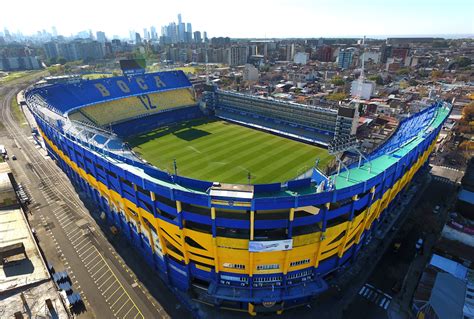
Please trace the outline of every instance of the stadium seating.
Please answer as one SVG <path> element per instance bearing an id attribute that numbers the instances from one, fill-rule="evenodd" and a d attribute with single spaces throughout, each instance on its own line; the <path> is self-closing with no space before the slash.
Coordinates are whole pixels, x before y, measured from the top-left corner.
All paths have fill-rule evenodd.
<path id="1" fill-rule="evenodd" d="M 174 109 L 172 112 L 159 112 L 145 117 L 141 117 L 111 125 L 112 131 L 121 137 L 126 137 L 135 135 L 150 131 L 159 127 L 179 122 L 186 121 L 198 118 L 204 115 L 200 110 L 198 106 L 193 106 Z"/>
<path id="2" fill-rule="evenodd" d="M 169 71 L 165 72 L 150 73 L 138 76 L 124 76 L 104 79 L 88 80 L 84 80 L 77 83 L 57 84 L 36 88 L 30 91 L 29 95 L 39 94 L 45 99 L 49 106 L 59 113 L 65 114 L 77 108 L 88 105 L 113 100 L 132 95 L 145 94 L 173 89 L 185 88 L 189 88 L 193 85 L 182 71 Z"/>
<path id="3" fill-rule="evenodd" d="M 143 95 L 135 96 L 93 105 L 80 109 L 80 112 L 99 126 L 103 126 L 135 118 L 160 112 L 168 109 L 193 105 L 197 104 L 191 91 L 187 88 L 148 94 L 149 101 Z M 144 106 L 150 104 L 157 108 L 148 108 Z"/>
<path id="4" fill-rule="evenodd" d="M 82 122 L 91 125 L 97 125 L 93 119 L 89 118 L 80 110 L 78 110 L 70 115 L 69 118 L 70 120 Z"/>
<path id="5" fill-rule="evenodd" d="M 269 99 L 265 99 L 237 93 L 218 90 L 218 101 L 217 108 L 233 109 L 239 112 L 243 112 L 257 115 L 263 117 L 291 123 L 299 126 L 333 133 L 335 128 L 336 119 L 337 115 L 337 111 L 332 109 L 292 103 Z"/>
<path id="6" fill-rule="evenodd" d="M 389 139 L 388 139 L 381 145 L 375 150 L 371 153 L 369 159 L 373 159 L 397 149 L 401 146 L 406 143 L 419 134 L 420 128 L 425 127 L 432 121 L 436 114 L 436 104 L 435 104 L 414 115 L 402 120 L 396 130 Z"/>
<path id="7" fill-rule="evenodd" d="M 305 140 L 315 141 L 323 143 L 330 143 L 328 142 L 334 138 L 332 134 L 327 135 L 319 133 L 313 129 L 307 128 L 291 123 L 264 117 L 256 114 L 242 112 L 229 108 L 220 107 L 216 111 L 217 116 L 228 120 L 232 120 L 243 123 L 247 123 L 251 126 L 256 126 L 266 128 L 270 131 L 275 131 L 279 132 L 283 135 L 289 134 L 298 136 Z"/>

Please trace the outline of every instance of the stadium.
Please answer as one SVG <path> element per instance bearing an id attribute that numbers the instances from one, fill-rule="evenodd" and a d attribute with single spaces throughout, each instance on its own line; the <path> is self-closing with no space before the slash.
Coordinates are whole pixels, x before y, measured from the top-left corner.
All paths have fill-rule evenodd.
<path id="1" fill-rule="evenodd" d="M 221 308 L 248 312 L 253 315 L 260 313 L 281 313 L 285 310 L 306 304 L 328 289 L 328 278 L 348 268 L 375 232 L 380 222 L 397 200 L 413 177 L 426 163 L 451 108 L 444 102 L 436 103 L 402 120 L 393 134 L 375 150 L 337 172 L 325 174 L 326 167 L 334 160 L 327 149 L 332 140 L 353 134 L 358 111 L 350 107 L 335 109 L 284 102 L 225 91 L 209 86 L 200 99 L 196 99 L 192 84 L 181 70 L 143 74 L 131 74 L 113 78 L 41 85 L 28 89 L 25 96 L 28 107 L 34 116 L 48 152 L 74 183 L 99 205 L 108 223 L 115 226 L 136 248 L 169 286 L 186 293 L 191 299 Z"/>

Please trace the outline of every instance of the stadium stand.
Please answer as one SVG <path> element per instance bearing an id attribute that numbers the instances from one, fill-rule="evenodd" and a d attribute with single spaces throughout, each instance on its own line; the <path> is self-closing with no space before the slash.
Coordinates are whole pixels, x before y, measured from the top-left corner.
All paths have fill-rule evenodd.
<path id="1" fill-rule="evenodd" d="M 305 127 L 285 121 L 272 119 L 257 115 L 253 113 L 240 111 L 228 108 L 220 108 L 216 110 L 216 116 L 217 116 L 223 119 L 254 127 L 281 135 L 293 137 L 307 141 L 319 143 L 324 145 L 330 142 L 333 138 L 333 134 L 324 134 L 312 128 Z"/>
<path id="2" fill-rule="evenodd" d="M 224 309 L 245 311 L 252 315 L 276 313 L 298 306 L 305 306 L 328 289 L 339 276 L 350 276 L 358 255 L 376 237 L 382 239 L 399 217 L 398 203 L 415 175 L 427 173 L 429 155 L 435 147 L 438 134 L 451 111 L 451 106 L 440 102 L 403 120 L 388 140 L 367 157 L 369 161 L 330 177 L 330 187 L 321 188 L 309 178 L 279 183 L 247 185 L 229 185 L 198 180 L 161 170 L 128 155 L 127 146 L 118 138 L 138 134 L 161 126 L 203 116 L 199 106 L 177 107 L 170 111 L 143 114 L 126 121 L 114 122 L 110 127 L 116 134 L 90 128 L 67 119 L 68 113 L 78 121 L 92 121 L 85 112 L 72 113 L 77 100 L 64 107 L 54 103 L 47 92 L 49 86 L 25 92 L 27 103 L 35 118 L 49 156 L 54 158 L 71 180 L 104 214 L 107 225 L 116 227 L 119 232 L 157 273 L 188 302 L 192 299 Z M 308 134 L 309 128 L 289 111 L 284 119 L 272 115 L 284 113 L 265 110 L 266 104 L 257 105 L 256 98 L 243 96 L 239 101 L 216 108 L 216 114 L 270 128 L 269 122 L 281 129 L 291 128 L 298 135 Z M 338 116 L 333 111 L 314 107 L 312 123 L 320 116 Z M 282 104 L 270 100 L 271 108 L 279 104 L 283 110 L 291 109 L 291 103 Z M 153 93 L 133 90 L 126 98 Z M 100 98 L 97 104 L 125 97 L 115 96 L 109 99 Z M 318 184 L 325 176 L 316 173 L 312 175 Z M 313 109 L 295 105 L 296 113 Z M 57 110 L 59 115 L 44 108 Z M 74 100 L 83 97 L 70 95 Z M 59 282 L 65 276 L 56 276 Z"/>
<path id="3" fill-rule="evenodd" d="M 409 117 L 401 121 L 400 121 L 399 125 L 396 130 L 389 139 L 388 139 L 375 150 L 371 153 L 369 159 L 373 159 L 397 149 L 408 142 L 413 138 L 418 135 L 420 127 L 425 127 L 429 125 L 436 115 L 436 105 L 432 105 L 424 110 Z"/>
<path id="4" fill-rule="evenodd" d="M 196 103 L 193 94 L 186 88 L 144 95 L 135 96 L 93 105 L 80 109 L 76 113 L 71 114 L 70 118 L 77 119 L 81 117 L 81 115 L 99 126 L 103 126 L 128 120 L 164 111 L 165 110 L 180 107 L 195 105 Z M 78 117 L 77 113 L 81 113 Z"/>
<path id="5" fill-rule="evenodd" d="M 30 91 L 30 95 L 38 94 L 45 97 L 45 102 L 59 114 L 66 114 L 76 109 L 90 105 L 97 104 L 126 97 L 135 96 L 174 89 L 187 88 L 191 88 L 192 84 L 182 71 L 171 71 L 146 74 L 138 76 L 128 77 L 124 76 L 106 79 L 86 80 L 71 84 L 55 84 L 34 89 Z"/>
<path id="6" fill-rule="evenodd" d="M 78 121 L 90 125 L 96 126 L 97 124 L 94 120 L 88 117 L 80 110 L 78 110 L 69 116 L 69 119 L 74 121 Z"/>
<path id="7" fill-rule="evenodd" d="M 293 126 L 297 126 L 309 128 L 316 130 L 322 133 L 327 132 L 333 134 L 337 116 L 337 111 L 330 109 L 312 106 L 267 99 L 226 91 L 218 90 L 218 100 L 217 109 L 230 109 L 253 114 L 277 121 L 282 121 L 293 124 Z"/>
<path id="8" fill-rule="evenodd" d="M 124 137 L 136 135 L 155 129 L 159 127 L 183 121 L 186 121 L 202 117 L 203 115 L 198 106 L 191 106 L 189 107 L 177 108 L 169 112 L 161 112 L 150 115 L 136 118 L 111 125 L 112 131 L 119 136 Z"/>

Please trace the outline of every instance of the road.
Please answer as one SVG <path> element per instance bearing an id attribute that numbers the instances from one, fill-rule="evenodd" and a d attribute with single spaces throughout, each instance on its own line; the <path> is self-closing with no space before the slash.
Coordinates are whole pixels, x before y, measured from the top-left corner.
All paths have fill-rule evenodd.
<path id="1" fill-rule="evenodd" d="M 66 270 L 70 276 L 75 291 L 79 291 L 85 303 L 85 308 L 78 318 L 167 318 L 171 317 L 186 318 L 191 316 L 153 271 L 144 262 L 132 248 L 125 241 L 111 237 L 99 218 L 95 219 L 65 174 L 44 152 L 39 146 L 34 144 L 28 127 L 21 127 L 14 120 L 10 111 L 11 98 L 15 98 L 20 86 L 2 86 L 0 93 L 3 97 L 1 103 L 1 111 L 0 144 L 5 144 L 10 154 L 14 154 L 19 159 L 10 163 L 16 179 L 25 186 L 31 197 L 29 220 L 32 227 L 36 230 L 41 248 L 48 262 L 55 267 L 56 271 Z M 94 206 L 88 205 L 94 214 Z"/>
<path id="2" fill-rule="evenodd" d="M 369 319 L 398 318 L 407 318 L 410 308 L 411 300 L 421 274 L 431 255 L 431 251 L 447 218 L 450 204 L 455 193 L 455 185 L 448 180 L 437 178 L 433 175 L 426 190 L 420 194 L 420 198 L 409 217 L 397 234 L 391 245 L 392 249 L 387 250 L 366 283 L 360 290 L 357 296 L 346 311 L 346 317 L 352 319 L 365 318 Z M 415 246 L 419 238 L 424 238 L 424 245 L 423 252 L 417 252 Z M 434 215 L 433 210 L 436 205 L 441 206 L 440 213 Z M 400 247 L 397 251 L 393 249 L 395 243 L 400 243 Z"/>

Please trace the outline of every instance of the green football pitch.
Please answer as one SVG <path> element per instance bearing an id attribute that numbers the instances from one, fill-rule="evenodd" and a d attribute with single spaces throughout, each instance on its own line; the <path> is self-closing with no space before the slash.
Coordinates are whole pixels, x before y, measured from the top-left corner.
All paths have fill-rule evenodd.
<path id="1" fill-rule="evenodd" d="M 160 128 L 132 138 L 127 141 L 134 151 L 151 164 L 161 169 L 173 172 L 173 160 L 176 159 L 178 174 L 190 178 L 227 183 L 248 183 L 249 171 L 252 184 L 282 182 L 292 179 L 304 173 L 314 165 L 317 158 L 319 158 L 319 168 L 325 168 L 332 158 L 325 149 L 228 122 L 216 119 L 200 119 L 168 127 Z"/>

